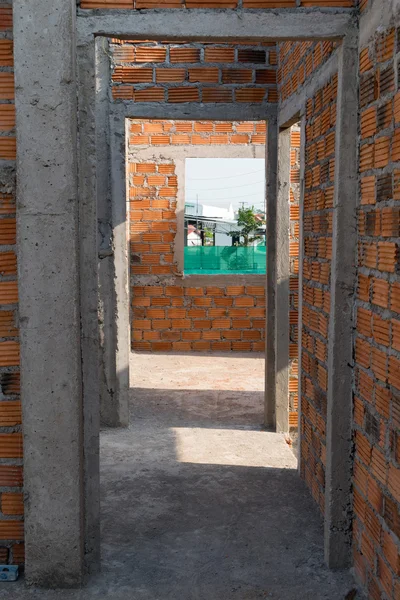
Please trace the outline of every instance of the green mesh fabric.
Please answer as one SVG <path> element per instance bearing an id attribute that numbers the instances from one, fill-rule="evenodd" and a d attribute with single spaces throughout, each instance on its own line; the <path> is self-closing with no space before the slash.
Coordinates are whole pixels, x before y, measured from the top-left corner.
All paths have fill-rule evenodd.
<path id="1" fill-rule="evenodd" d="M 187 274 L 216 274 L 249 273 L 262 274 L 266 273 L 266 246 L 242 247 L 221 247 L 193 246 L 184 248 L 184 272 Z"/>

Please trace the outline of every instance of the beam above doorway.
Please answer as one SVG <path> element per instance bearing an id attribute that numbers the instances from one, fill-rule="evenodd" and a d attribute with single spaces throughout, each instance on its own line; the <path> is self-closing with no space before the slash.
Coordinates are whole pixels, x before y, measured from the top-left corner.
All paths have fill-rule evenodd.
<path id="1" fill-rule="evenodd" d="M 233 12 L 200 10 L 179 11 L 179 18 L 176 11 L 166 10 L 151 10 L 143 12 L 129 10 L 97 11 L 78 11 L 78 32 L 79 42 L 83 43 L 93 35 L 100 36 L 142 40 L 172 40 L 198 41 L 207 40 L 211 41 L 238 42 L 242 40 L 282 41 L 323 40 L 342 39 L 354 17 L 353 12 L 348 10 L 300 9 L 292 10 L 284 9 Z"/>

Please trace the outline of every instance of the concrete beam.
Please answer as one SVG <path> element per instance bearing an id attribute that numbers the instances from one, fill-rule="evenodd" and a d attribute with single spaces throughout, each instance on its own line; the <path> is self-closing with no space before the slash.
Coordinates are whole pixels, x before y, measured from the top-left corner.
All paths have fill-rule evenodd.
<path id="1" fill-rule="evenodd" d="M 278 167 L 276 205 L 276 254 L 275 258 L 276 266 L 276 320 L 275 324 L 276 356 L 276 432 L 285 433 L 289 432 L 289 303 L 289 288 L 290 268 L 289 245 L 290 214 L 289 210 L 290 160 L 291 129 L 287 128 L 279 132 L 278 141 Z"/>
<path id="2" fill-rule="evenodd" d="M 261 120 L 276 119 L 278 110 L 277 104 L 273 103 L 233 103 L 209 104 L 181 103 L 177 104 L 157 103 L 152 103 L 140 104 L 133 102 L 127 102 L 121 103 L 119 102 L 110 108 L 111 112 L 120 114 L 122 111 L 126 118 L 170 119 L 191 120 L 201 119 L 214 120 L 242 121 L 245 117 L 246 120 Z"/>
<path id="3" fill-rule="evenodd" d="M 75 19 L 76 5 L 74 0 L 16 0 L 13 4 L 18 155 L 17 160 L 18 188 L 17 192 L 18 268 L 21 357 L 21 393 L 23 406 L 26 575 L 27 583 L 48 587 L 65 587 L 83 583 L 85 530 L 84 523 L 84 454 L 82 444 L 83 433 L 79 266 L 79 227 L 76 148 L 77 126 L 77 98 L 75 63 Z"/>
<path id="4" fill-rule="evenodd" d="M 354 12 L 346 9 L 296 8 L 295 10 L 279 9 L 256 11 L 245 10 L 233 11 L 186 10 L 177 12 L 169 10 L 149 10 L 145 12 L 127 10 L 99 11 L 78 10 L 80 36 L 87 38 L 94 34 L 112 37 L 118 36 L 133 39 L 170 40 L 207 41 L 224 41 L 261 40 L 266 41 L 339 39 L 343 37 Z"/>
<path id="5" fill-rule="evenodd" d="M 348 32 L 339 50 L 339 65 L 337 109 L 332 253 L 331 274 L 331 301 L 328 344 L 328 383 L 326 453 L 327 457 L 325 489 L 325 555 L 328 566 L 332 568 L 345 568 L 350 562 L 351 538 L 351 503 L 352 434 L 353 332 L 354 327 L 353 308 L 356 283 L 357 226 L 356 213 L 358 198 L 358 42 L 357 29 Z"/>
<path id="6" fill-rule="evenodd" d="M 267 259 L 266 294 L 266 318 L 265 335 L 266 339 L 265 362 L 265 389 L 264 422 L 265 426 L 274 429 L 276 425 L 276 240 L 277 198 L 278 139 L 278 132 L 276 120 L 270 120 L 267 125 L 266 162 L 266 229 Z"/>

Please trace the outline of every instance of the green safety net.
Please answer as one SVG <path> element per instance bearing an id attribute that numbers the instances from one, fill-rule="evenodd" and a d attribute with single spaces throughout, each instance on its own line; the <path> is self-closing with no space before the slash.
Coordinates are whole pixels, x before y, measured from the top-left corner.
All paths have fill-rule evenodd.
<path id="1" fill-rule="evenodd" d="M 225 247 L 221 246 L 191 246 L 184 248 L 184 270 L 185 274 L 230 274 L 234 273 L 238 274 L 243 273 L 266 274 L 266 246 L 239 247 L 233 246 Z"/>

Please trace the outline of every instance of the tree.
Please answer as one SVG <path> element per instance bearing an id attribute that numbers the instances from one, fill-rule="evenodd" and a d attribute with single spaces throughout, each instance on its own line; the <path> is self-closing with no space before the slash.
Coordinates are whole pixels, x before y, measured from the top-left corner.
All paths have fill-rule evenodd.
<path id="1" fill-rule="evenodd" d="M 243 207 L 239 209 L 237 223 L 240 229 L 229 232 L 229 236 L 237 238 L 240 240 L 234 245 L 239 246 L 246 247 L 255 242 L 264 239 L 259 235 L 255 235 L 261 224 L 265 222 L 265 221 L 257 219 L 254 207 L 246 208 Z"/>

